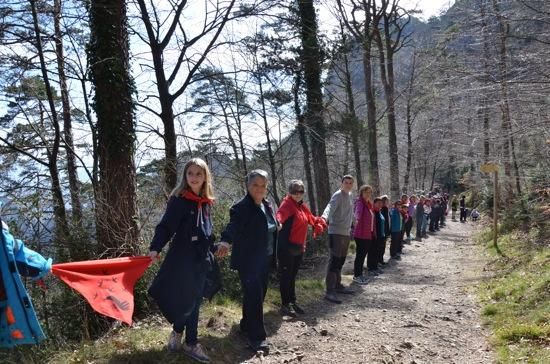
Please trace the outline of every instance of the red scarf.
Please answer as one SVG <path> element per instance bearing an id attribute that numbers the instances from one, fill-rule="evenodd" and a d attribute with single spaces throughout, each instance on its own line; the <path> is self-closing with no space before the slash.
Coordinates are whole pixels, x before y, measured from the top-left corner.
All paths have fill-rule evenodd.
<path id="1" fill-rule="evenodd" d="M 199 210 L 202 206 L 204 204 L 212 205 L 213 201 L 213 200 L 196 195 L 195 193 L 189 190 L 184 190 L 186 191 L 181 193 L 181 197 L 198 203 Z"/>

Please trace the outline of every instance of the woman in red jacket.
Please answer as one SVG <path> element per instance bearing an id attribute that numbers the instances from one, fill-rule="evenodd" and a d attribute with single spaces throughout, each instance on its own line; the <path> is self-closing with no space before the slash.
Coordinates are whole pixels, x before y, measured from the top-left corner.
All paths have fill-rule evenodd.
<path id="1" fill-rule="evenodd" d="M 302 180 L 292 180 L 289 185 L 288 190 L 288 195 L 283 199 L 279 208 L 276 214 L 276 218 L 282 227 L 278 235 L 278 249 L 277 253 L 280 272 L 280 289 L 282 305 L 281 310 L 281 314 L 294 316 L 305 313 L 296 303 L 295 282 L 297 273 L 302 260 L 303 253 L 306 248 L 306 239 L 309 225 L 312 225 L 314 229 L 314 237 L 323 232 L 326 227 L 326 223 L 322 218 L 314 216 L 303 202 L 305 190 Z"/>

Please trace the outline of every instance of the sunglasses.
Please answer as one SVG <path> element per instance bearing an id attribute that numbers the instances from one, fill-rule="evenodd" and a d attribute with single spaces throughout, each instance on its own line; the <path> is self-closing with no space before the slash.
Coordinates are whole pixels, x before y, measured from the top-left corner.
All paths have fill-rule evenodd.
<path id="1" fill-rule="evenodd" d="M 291 194 L 296 194 L 294 195 L 299 194 L 304 194 L 305 192 L 305 190 L 294 190 L 296 191 L 292 191 Z"/>

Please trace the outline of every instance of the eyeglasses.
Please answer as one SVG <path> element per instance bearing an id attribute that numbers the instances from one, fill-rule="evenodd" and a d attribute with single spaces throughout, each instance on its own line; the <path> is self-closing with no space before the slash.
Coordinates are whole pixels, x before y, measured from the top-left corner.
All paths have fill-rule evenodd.
<path id="1" fill-rule="evenodd" d="M 299 194 L 304 194 L 305 192 L 305 190 L 297 190 L 290 193 L 295 195 Z"/>

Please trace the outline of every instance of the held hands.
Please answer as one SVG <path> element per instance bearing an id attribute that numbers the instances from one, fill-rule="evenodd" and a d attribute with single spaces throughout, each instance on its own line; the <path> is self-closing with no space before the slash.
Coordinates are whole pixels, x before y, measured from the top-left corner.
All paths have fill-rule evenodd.
<path id="1" fill-rule="evenodd" d="M 215 245 L 216 246 L 216 250 L 214 254 L 217 257 L 222 258 L 226 256 L 229 252 L 230 247 L 228 243 L 226 242 L 220 242 Z"/>
<path id="2" fill-rule="evenodd" d="M 160 256 L 157 251 L 151 250 L 148 255 L 152 260 L 153 264 L 154 263 L 160 259 Z"/>

